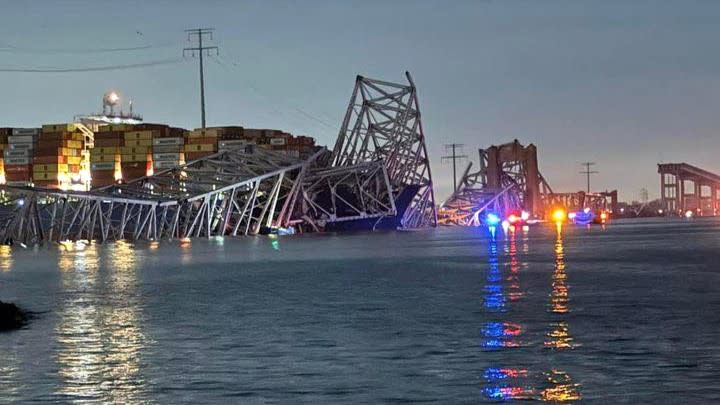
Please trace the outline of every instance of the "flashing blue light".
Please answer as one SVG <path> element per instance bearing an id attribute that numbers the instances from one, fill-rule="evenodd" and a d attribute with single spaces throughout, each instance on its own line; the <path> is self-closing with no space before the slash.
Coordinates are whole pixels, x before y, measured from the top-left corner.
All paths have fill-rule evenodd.
<path id="1" fill-rule="evenodd" d="M 488 213 L 486 216 L 486 224 L 489 226 L 494 226 L 498 225 L 501 221 L 501 219 L 497 214 L 493 213 Z"/>
<path id="2" fill-rule="evenodd" d="M 484 378 L 489 382 L 496 380 L 505 379 L 509 378 L 508 377 L 508 376 L 503 370 L 499 368 L 495 368 L 491 367 L 491 368 L 486 369 L 484 373 Z"/>
<path id="3" fill-rule="evenodd" d="M 591 223 L 595 218 L 595 214 L 591 211 L 586 209 L 586 210 L 579 211 L 575 213 L 575 216 L 574 221 L 576 224 L 583 225 L 587 225 Z"/>
<path id="4" fill-rule="evenodd" d="M 482 329 L 483 335 L 487 337 L 501 337 L 505 336 L 504 331 L 504 327 L 503 323 L 499 322 L 487 322 Z"/>
<path id="5" fill-rule="evenodd" d="M 484 387 L 483 391 L 487 398 L 491 399 L 500 400 L 506 400 L 512 398 L 503 387 Z"/>
<path id="6" fill-rule="evenodd" d="M 482 342 L 482 346 L 485 348 L 490 349 L 496 349 L 504 347 L 504 344 L 502 340 L 496 339 L 487 339 Z"/>

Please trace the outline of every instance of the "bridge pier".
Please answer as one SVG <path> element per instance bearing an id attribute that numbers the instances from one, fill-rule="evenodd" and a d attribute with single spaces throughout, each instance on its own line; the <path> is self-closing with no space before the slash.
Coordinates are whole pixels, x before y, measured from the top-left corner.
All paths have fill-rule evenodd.
<path id="1" fill-rule="evenodd" d="M 700 215 L 718 215 L 718 189 L 720 189 L 720 175 L 713 173 L 685 163 L 658 164 L 658 172 L 661 178 L 660 187 L 662 205 L 666 215 L 681 215 L 688 210 Z M 689 189 L 687 182 L 691 181 L 692 185 Z M 710 192 L 703 193 L 703 189 Z"/>

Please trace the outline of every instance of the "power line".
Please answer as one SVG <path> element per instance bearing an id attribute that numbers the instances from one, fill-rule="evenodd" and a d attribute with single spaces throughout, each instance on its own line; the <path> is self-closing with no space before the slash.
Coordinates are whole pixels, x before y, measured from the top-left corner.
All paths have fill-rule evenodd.
<path id="1" fill-rule="evenodd" d="M 198 52 L 199 58 L 200 84 L 201 108 L 201 114 L 202 128 L 206 129 L 205 103 L 204 76 L 203 56 L 206 50 L 209 56 L 211 51 L 215 51 L 215 53 L 219 55 L 218 46 L 203 46 L 203 38 L 207 35 L 211 41 L 214 28 L 198 28 L 193 29 L 186 30 L 189 41 L 194 35 L 196 38 L 198 43 L 198 47 L 187 47 L 183 49 L 183 56 L 185 56 L 186 52 L 190 51 L 194 57 L 196 51 Z"/>
<path id="2" fill-rule="evenodd" d="M 297 106 L 290 106 L 293 110 L 303 116 L 320 124 L 329 129 L 336 129 L 338 128 L 319 117 Z M 254 91 L 270 100 L 276 104 L 285 104 L 289 106 L 286 102 L 277 99 L 260 90 L 257 86 L 247 81 L 243 81 L 245 85 Z M 211 57 L 212 60 L 224 67 L 229 68 L 228 64 L 235 68 L 240 68 L 240 65 L 231 61 L 226 61 L 223 57 L 218 55 L 217 57 Z"/>
<path id="3" fill-rule="evenodd" d="M 446 152 L 450 150 L 453 151 L 451 155 L 441 157 L 441 161 L 452 160 L 453 168 L 453 192 L 457 192 L 457 186 L 456 163 L 457 161 L 467 159 L 467 155 L 456 155 L 456 149 L 460 149 L 465 146 L 462 144 L 451 143 L 453 144 L 445 144 Z"/>
<path id="4" fill-rule="evenodd" d="M 0 44 L 0 52 L 13 53 L 42 54 L 45 53 L 83 54 L 104 53 L 126 52 L 139 51 L 160 48 L 164 48 L 179 45 L 179 42 L 164 42 L 166 43 L 150 44 L 138 46 L 107 48 L 37 48 L 21 47 L 6 43 Z"/>
<path id="5" fill-rule="evenodd" d="M 587 175 L 586 176 L 587 182 L 587 192 L 589 195 L 590 191 L 590 175 L 600 173 L 597 171 L 592 171 L 591 172 L 590 167 L 595 165 L 597 163 L 593 162 L 584 162 L 580 164 L 585 167 L 585 170 L 578 173 L 583 174 Z"/>
<path id="6" fill-rule="evenodd" d="M 84 72 L 107 71 L 133 69 L 156 66 L 182 63 L 184 59 L 178 58 L 168 59 L 134 64 L 112 65 L 108 66 L 88 67 L 56 68 L 20 68 L 0 67 L 0 72 L 17 73 L 69 73 Z"/>

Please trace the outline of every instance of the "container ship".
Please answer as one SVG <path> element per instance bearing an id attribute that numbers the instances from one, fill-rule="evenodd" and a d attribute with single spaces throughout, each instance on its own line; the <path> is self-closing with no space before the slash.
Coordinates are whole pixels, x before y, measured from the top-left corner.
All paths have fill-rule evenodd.
<path id="1" fill-rule="evenodd" d="M 0 148 L 2 155 L 0 162 L 0 184 L 54 189 L 84 191 L 151 175 L 160 170 L 172 168 L 228 149 L 252 145 L 304 160 L 317 150 L 314 138 L 307 136 L 295 136 L 282 130 L 245 128 L 241 126 L 217 126 L 190 130 L 157 123 L 143 123 L 141 117 L 132 113 L 115 112 L 114 107 L 120 99 L 114 91 L 103 96 L 103 113 L 77 117 L 73 123 L 46 124 L 36 128 L 0 128 Z"/>

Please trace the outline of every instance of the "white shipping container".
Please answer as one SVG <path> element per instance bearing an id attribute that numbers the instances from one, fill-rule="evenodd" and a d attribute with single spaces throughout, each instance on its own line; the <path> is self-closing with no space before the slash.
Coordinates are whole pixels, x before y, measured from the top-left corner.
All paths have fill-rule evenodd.
<path id="1" fill-rule="evenodd" d="M 30 135 L 30 136 L 39 134 L 41 130 L 40 128 L 13 128 L 12 131 L 12 135 L 16 136 L 19 135 Z"/>
<path id="2" fill-rule="evenodd" d="M 251 144 L 255 144 L 255 140 L 237 139 L 235 140 L 223 140 L 218 143 L 219 147 L 226 147 L 243 146 Z"/>
<path id="3" fill-rule="evenodd" d="M 286 143 L 286 139 L 284 138 L 271 138 L 270 141 L 270 145 L 285 145 Z"/>
<path id="4" fill-rule="evenodd" d="M 163 169 L 172 168 L 178 166 L 179 166 L 179 161 L 173 161 L 167 160 L 169 161 L 154 161 L 153 164 L 153 168 L 156 169 Z"/>
<path id="5" fill-rule="evenodd" d="M 27 158 L 31 157 L 31 151 L 29 150 L 5 150 L 4 149 L 3 154 L 6 159 L 9 158 L 20 158 L 27 157 Z"/>
<path id="6" fill-rule="evenodd" d="M 153 139 L 153 145 L 155 146 L 176 145 L 183 145 L 184 141 L 185 140 L 181 137 L 170 137 L 166 138 L 157 138 Z"/>
<path id="7" fill-rule="evenodd" d="M 32 135 L 14 135 L 8 137 L 8 143 L 10 144 L 23 143 L 28 143 L 32 144 L 36 139 L 36 136 Z"/>
<path id="8" fill-rule="evenodd" d="M 181 153 L 153 153 L 153 161 L 179 161 L 181 157 Z"/>
<path id="9" fill-rule="evenodd" d="M 32 150 L 34 144 L 30 143 L 13 143 L 15 144 L 10 144 L 8 145 L 8 149 L 13 150 Z"/>
<path id="10" fill-rule="evenodd" d="M 96 163 L 91 163 L 91 170 L 112 170 L 116 167 L 114 162 L 98 162 Z"/>
<path id="11" fill-rule="evenodd" d="M 182 145 L 155 145 L 157 146 L 153 146 L 153 152 L 156 153 L 178 153 L 182 151 Z"/>
<path id="12" fill-rule="evenodd" d="M 11 165 L 27 165 L 31 163 L 31 161 L 30 157 L 9 157 L 4 160 L 4 164 Z"/>

